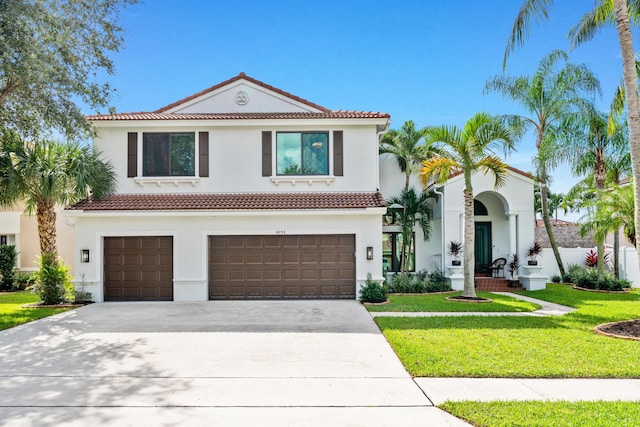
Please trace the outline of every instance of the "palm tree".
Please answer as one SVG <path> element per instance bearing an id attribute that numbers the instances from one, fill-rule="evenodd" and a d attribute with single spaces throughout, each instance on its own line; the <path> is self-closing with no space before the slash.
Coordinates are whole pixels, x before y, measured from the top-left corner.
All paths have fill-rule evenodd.
<path id="1" fill-rule="evenodd" d="M 390 155 L 396 158 L 399 167 L 405 175 L 405 184 L 403 191 L 409 191 L 410 178 L 415 169 L 420 166 L 421 162 L 434 155 L 438 154 L 438 149 L 430 144 L 426 144 L 423 139 L 426 129 L 416 129 L 414 121 L 409 120 L 404 123 L 400 130 L 393 129 L 387 132 L 382 138 L 379 148 L 379 154 Z"/>
<path id="2" fill-rule="evenodd" d="M 565 52 L 557 50 L 550 53 L 543 58 L 533 76 L 514 77 L 506 75 L 498 75 L 486 83 L 484 92 L 495 91 L 512 100 L 528 111 L 529 115 L 512 115 L 504 116 L 506 121 L 519 132 L 530 131 L 535 132 L 537 153 L 534 162 L 536 166 L 536 178 L 540 191 L 541 213 L 560 273 L 565 274 L 564 268 L 550 221 L 548 186 L 551 180 L 550 171 L 569 157 L 570 153 L 567 146 L 561 142 L 565 133 L 580 116 L 591 109 L 591 101 L 586 97 L 599 91 L 599 81 L 585 65 L 575 65 L 567 62 L 568 57 Z"/>
<path id="3" fill-rule="evenodd" d="M 88 147 L 51 141 L 24 142 L 14 131 L 5 131 L 0 134 L 0 206 L 8 207 L 22 201 L 26 204 L 25 213 L 36 214 L 41 254 L 48 259 L 57 259 L 56 235 L 56 205 L 66 206 L 85 198 L 91 197 L 99 199 L 115 191 L 115 176 L 111 164 L 100 160 L 99 153 L 91 151 Z"/>
<path id="4" fill-rule="evenodd" d="M 596 191 L 595 210 L 595 218 L 600 218 L 598 211 L 601 205 L 598 200 L 604 190 L 608 174 L 607 167 L 607 158 L 624 151 L 628 147 L 624 131 L 622 127 L 616 125 L 614 134 L 609 133 L 607 115 L 595 112 L 584 117 L 582 134 L 577 138 L 573 138 L 573 145 L 576 155 L 572 161 L 574 174 L 581 175 L 592 172 Z M 597 248 L 597 258 L 598 280 L 602 279 L 604 275 L 604 240 L 607 234 L 599 232 L 600 227 L 595 228 L 599 231 L 595 233 Z"/>
<path id="5" fill-rule="evenodd" d="M 417 223 L 422 231 L 424 241 L 428 240 L 431 235 L 431 225 L 432 211 L 429 200 L 430 196 L 424 192 L 417 193 L 413 187 L 408 190 L 403 190 L 400 196 L 396 196 L 386 201 L 388 205 L 399 205 L 403 207 L 402 210 L 398 209 L 397 223 L 400 227 L 402 238 L 401 263 L 401 273 L 406 273 L 409 269 L 409 260 L 411 256 L 411 249 L 413 242 L 413 234 L 414 227 Z"/>
<path id="6" fill-rule="evenodd" d="M 514 133 L 500 121 L 485 113 L 478 113 L 469 119 L 461 130 L 455 126 L 448 127 L 444 126 L 429 128 L 424 136 L 428 144 L 438 143 L 443 145 L 441 155 L 422 162 L 422 168 L 419 175 L 424 188 L 428 187 L 430 179 L 434 177 L 437 183 L 445 183 L 452 173 L 462 172 L 464 176 L 464 284 L 463 297 L 476 298 L 474 282 L 474 268 L 475 262 L 474 245 L 475 235 L 472 175 L 479 171 L 493 174 L 495 178 L 495 186 L 499 187 L 504 184 L 507 170 L 507 165 L 496 155 L 497 150 L 501 149 L 506 152 L 514 148 Z"/>
<path id="7" fill-rule="evenodd" d="M 635 182 L 639 182 L 640 178 L 640 96 L 638 92 L 638 78 L 630 22 L 630 16 L 636 26 L 640 15 L 640 2 L 636 0 L 597 0 L 594 8 L 588 12 L 570 32 L 571 46 L 577 46 L 592 39 L 602 27 L 615 24 L 622 56 L 623 74 L 627 112 L 630 151 L 633 174 Z M 505 50 L 503 68 L 505 67 L 508 55 L 518 46 L 522 45 L 530 33 L 531 22 L 540 22 L 548 18 L 552 0 L 525 0 L 517 16 Z M 640 186 L 634 186 L 636 203 L 634 211 L 634 217 L 636 224 L 640 222 Z M 635 238 L 639 264 L 640 262 L 640 234 Z M 640 233 L 640 227 L 636 231 Z"/>
<path id="8" fill-rule="evenodd" d="M 400 196 L 395 197 L 401 199 L 409 195 L 410 178 L 416 168 L 420 166 L 421 162 L 433 156 L 438 154 L 438 148 L 432 144 L 426 144 L 423 138 L 426 129 L 416 129 L 415 123 L 410 120 L 404 123 L 400 130 L 393 129 L 386 133 L 380 142 L 379 149 L 379 155 L 390 155 L 396 158 L 399 167 L 405 175 L 405 184 Z M 401 271 L 406 272 L 409 256 L 410 247 L 407 241 L 403 240 L 401 255 Z M 395 204 L 403 206 L 403 208 L 400 218 L 410 218 L 411 214 L 406 208 L 404 203 L 387 203 L 390 205 Z M 413 227 L 416 221 L 407 221 Z"/>

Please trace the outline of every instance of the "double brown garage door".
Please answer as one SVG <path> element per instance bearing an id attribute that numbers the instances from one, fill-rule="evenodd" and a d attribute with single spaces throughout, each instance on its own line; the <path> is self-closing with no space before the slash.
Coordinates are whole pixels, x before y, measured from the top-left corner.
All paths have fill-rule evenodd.
<path id="1" fill-rule="evenodd" d="M 278 235 L 274 236 L 210 236 L 209 241 L 209 299 L 263 299 L 340 298 L 355 299 L 355 235 Z M 104 237 L 104 273 L 105 301 L 173 301 L 173 237 L 155 236 L 129 237 Z"/>
<path id="2" fill-rule="evenodd" d="M 276 235 L 274 236 L 210 236 L 209 241 L 209 299 L 280 299 L 355 298 L 355 235 Z"/>

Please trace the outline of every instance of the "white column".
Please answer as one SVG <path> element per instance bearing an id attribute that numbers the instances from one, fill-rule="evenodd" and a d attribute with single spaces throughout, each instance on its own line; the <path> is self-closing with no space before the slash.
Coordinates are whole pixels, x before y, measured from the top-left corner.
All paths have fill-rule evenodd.
<path id="1" fill-rule="evenodd" d="M 509 255 L 517 253 L 517 213 L 509 213 Z"/>

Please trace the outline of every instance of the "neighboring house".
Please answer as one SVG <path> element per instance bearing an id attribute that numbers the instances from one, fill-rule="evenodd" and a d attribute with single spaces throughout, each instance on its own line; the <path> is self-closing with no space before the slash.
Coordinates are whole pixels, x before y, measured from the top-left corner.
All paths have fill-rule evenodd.
<path id="1" fill-rule="evenodd" d="M 0 245 L 4 244 L 15 245 L 18 255 L 16 264 L 16 268 L 21 271 L 26 272 L 35 271 L 37 268 L 38 257 L 40 256 L 39 239 L 35 214 L 30 216 L 23 214 L 24 206 L 20 205 L 10 209 L 0 209 Z M 73 243 L 74 238 L 73 229 L 64 223 L 64 219 L 60 209 L 56 209 L 57 216 L 56 227 L 57 243 L 59 255 L 70 268 L 73 269 L 74 256 Z"/>
<path id="2" fill-rule="evenodd" d="M 75 281 L 82 279 L 96 301 L 151 300 L 198 301 L 213 299 L 308 298 L 357 298 L 359 287 L 369 275 L 381 280 L 382 250 L 382 216 L 387 210 L 379 189 L 378 142 L 389 126 L 389 114 L 327 109 L 242 74 L 153 112 L 128 113 L 88 116 L 98 132 L 93 146 L 114 164 L 117 175 L 118 193 L 99 201 L 83 201 L 65 210 L 65 217 L 75 228 Z"/>
<path id="3" fill-rule="evenodd" d="M 524 253 L 534 240 L 534 181 L 532 176 L 509 166 L 505 186 L 495 189 L 493 176 L 480 173 L 474 174 L 473 179 L 475 218 L 475 244 L 476 274 L 485 274 L 490 263 L 497 258 L 509 259 L 510 255 L 518 253 L 524 261 Z M 415 255 L 414 270 L 440 270 L 446 273 L 452 259 L 446 249 L 450 241 L 462 242 L 464 221 L 463 196 L 464 178 L 462 174 L 453 175 L 443 186 L 432 185 L 429 189 L 435 192 L 433 207 L 432 236 L 428 241 L 424 241 L 419 227 L 415 227 Z M 380 156 L 381 190 L 387 199 L 400 193 L 403 186 L 404 174 L 400 172 L 396 160 L 388 156 Z M 383 226 L 385 249 L 385 267 L 389 271 L 398 271 L 393 266 L 399 265 L 400 247 L 399 240 L 399 227 L 392 225 Z M 422 189 L 416 175 L 412 179 L 412 186 L 417 189 Z"/>

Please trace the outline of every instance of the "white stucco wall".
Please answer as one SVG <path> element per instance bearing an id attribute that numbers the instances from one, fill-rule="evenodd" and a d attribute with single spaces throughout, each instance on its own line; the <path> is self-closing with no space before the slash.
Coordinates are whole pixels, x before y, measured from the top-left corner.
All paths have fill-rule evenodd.
<path id="1" fill-rule="evenodd" d="M 75 222 L 77 257 L 75 265 L 75 278 L 77 283 L 83 279 L 88 285 L 86 289 L 91 292 L 95 301 L 103 301 L 103 283 L 102 244 L 104 236 L 173 236 L 174 248 L 174 301 L 204 301 L 208 299 L 208 236 L 215 235 L 335 234 L 355 234 L 356 254 L 356 279 L 360 284 L 370 272 L 374 279 L 382 280 L 380 267 L 382 263 L 381 224 L 380 217 L 385 209 L 375 208 L 365 212 L 222 212 L 200 213 L 168 213 L 115 215 L 87 214 L 80 217 L 69 217 L 70 221 Z M 79 256 L 80 249 L 89 249 L 92 254 L 90 263 L 80 263 Z M 366 246 L 373 246 L 374 260 L 366 260 Z"/>
<path id="2" fill-rule="evenodd" d="M 153 193 L 196 193 L 219 192 L 225 193 L 266 192 L 329 192 L 333 191 L 352 192 L 369 192 L 378 190 L 377 121 L 356 124 L 342 121 L 257 121 L 249 123 L 244 119 L 225 123 L 209 122 L 117 122 L 98 129 L 98 136 L 94 142 L 95 147 L 102 152 L 103 158 L 112 160 L 118 179 L 118 193 L 138 194 Z M 196 161 L 196 177 L 168 177 L 141 184 L 142 176 L 142 132 L 192 132 L 209 131 L 209 178 L 198 178 L 198 165 Z M 273 171 L 275 171 L 275 131 L 328 131 L 330 140 L 329 163 L 329 176 L 304 177 L 293 184 L 287 176 L 262 177 L 261 131 L 273 131 Z M 127 177 L 127 132 L 138 131 L 138 179 Z M 333 130 L 343 130 L 344 176 L 333 176 Z M 198 146 L 196 142 L 196 159 L 198 158 Z"/>
<path id="3" fill-rule="evenodd" d="M 241 112 L 314 112 L 321 111 L 309 105 L 284 96 L 248 81 L 239 80 L 209 93 L 168 110 L 168 112 L 191 113 L 218 113 Z M 239 92 L 243 92 L 241 95 L 244 103 L 235 102 Z"/>

